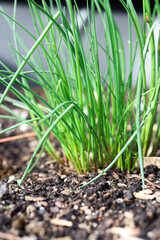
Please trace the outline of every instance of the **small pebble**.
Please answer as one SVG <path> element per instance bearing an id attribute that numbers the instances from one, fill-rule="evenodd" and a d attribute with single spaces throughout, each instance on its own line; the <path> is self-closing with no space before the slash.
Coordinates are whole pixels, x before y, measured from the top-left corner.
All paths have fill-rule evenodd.
<path id="1" fill-rule="evenodd" d="M 74 207 L 74 210 L 78 210 L 79 209 L 78 205 L 74 205 L 73 209 Z"/>
<path id="2" fill-rule="evenodd" d="M 117 186 L 120 187 L 127 187 L 127 185 L 123 183 L 118 183 Z"/>
<path id="3" fill-rule="evenodd" d="M 126 192 L 125 195 L 126 199 L 130 200 L 134 199 L 134 197 L 133 192 Z"/>
<path id="4" fill-rule="evenodd" d="M 20 200 L 24 200 L 24 196 L 20 196 Z"/>
<path id="5" fill-rule="evenodd" d="M 59 208 L 57 207 L 51 207 L 50 209 L 51 213 L 55 213 L 59 212 Z"/>
<path id="6" fill-rule="evenodd" d="M 8 181 L 8 183 L 10 183 L 16 179 L 14 175 L 10 175 L 12 176 L 9 176 Z"/>
<path id="7" fill-rule="evenodd" d="M 156 198 L 160 197 L 160 191 L 158 191 L 154 193 L 155 198 Z"/>
<path id="8" fill-rule="evenodd" d="M 121 198 L 119 198 L 115 201 L 119 204 L 123 203 L 124 200 Z"/>
<path id="9" fill-rule="evenodd" d="M 8 190 L 7 184 L 0 184 L 0 198 L 2 198 L 4 194 L 6 194 Z"/>
<path id="10" fill-rule="evenodd" d="M 91 213 L 93 214 L 91 215 L 96 216 L 96 213 L 94 212 Z"/>
<path id="11" fill-rule="evenodd" d="M 97 227 L 97 223 L 94 222 L 92 225 L 94 229 L 95 228 Z"/>
<path id="12" fill-rule="evenodd" d="M 156 200 L 156 202 L 160 203 L 160 197 L 157 197 Z"/>
<path id="13" fill-rule="evenodd" d="M 91 215 L 91 213 L 92 213 L 90 209 L 86 209 L 85 212 L 86 215 Z"/>
<path id="14" fill-rule="evenodd" d="M 19 192 L 19 188 L 17 186 L 14 190 L 14 193 L 18 193 Z"/>
<path id="15" fill-rule="evenodd" d="M 39 214 L 42 215 L 45 213 L 45 208 L 44 207 L 40 207 L 38 211 Z"/>
<path id="16" fill-rule="evenodd" d="M 74 216 L 73 214 L 71 217 L 72 220 L 75 220 L 76 218 L 75 214 Z"/>
<path id="17" fill-rule="evenodd" d="M 88 206 L 83 206 L 79 209 L 85 212 L 88 208 Z"/>
<path id="18" fill-rule="evenodd" d="M 90 220 L 91 218 L 91 216 L 90 215 L 86 215 L 85 218 L 86 220 Z"/>

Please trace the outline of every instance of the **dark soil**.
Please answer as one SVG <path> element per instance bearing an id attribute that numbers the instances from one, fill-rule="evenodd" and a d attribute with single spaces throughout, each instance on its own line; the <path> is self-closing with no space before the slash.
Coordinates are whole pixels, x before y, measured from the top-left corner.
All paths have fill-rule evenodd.
<path id="1" fill-rule="evenodd" d="M 13 141 L 0 143 L 0 239 L 8 240 L 36 240 L 41 239 L 50 240 L 106 240 L 119 239 L 136 240 L 140 239 L 153 240 L 160 240 L 160 171 L 156 166 L 152 165 L 145 168 L 146 190 L 142 191 L 141 177 L 139 172 L 139 168 L 136 168 L 133 174 L 128 175 L 118 169 L 110 170 L 95 182 L 84 188 L 79 189 L 80 186 L 88 181 L 96 175 L 96 173 L 80 175 L 68 169 L 64 169 L 56 163 L 45 153 L 35 169 L 27 177 L 21 187 L 18 187 L 17 182 L 21 177 L 28 161 L 35 147 L 36 139 L 34 137 Z M 22 132 L 18 130 L 10 132 L 8 136 L 19 134 Z M 6 121 L 0 123 L 4 129 Z"/>

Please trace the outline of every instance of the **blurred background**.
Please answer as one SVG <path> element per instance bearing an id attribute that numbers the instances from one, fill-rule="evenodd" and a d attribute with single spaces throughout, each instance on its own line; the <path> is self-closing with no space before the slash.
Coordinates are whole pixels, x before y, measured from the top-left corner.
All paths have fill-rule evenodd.
<path id="1" fill-rule="evenodd" d="M 122 10 L 123 12 L 123 7 L 122 7 L 120 2 L 118 1 L 120 0 L 111 0 L 110 3 L 112 7 L 115 10 L 119 10 L 117 11 Z M 134 0 L 132 1 L 135 7 L 138 11 L 142 11 L 142 0 L 138 1 L 136 0 Z M 78 1 L 77 2 L 80 7 L 82 7 L 86 6 L 86 4 L 87 0 L 80 0 Z M 13 3 L 14 1 L 15 0 L 10 0 L 4 1 L 6 0 L 0 0 L 0 3 Z M 27 0 L 18 0 L 19 3 L 27 4 Z M 151 0 L 152 1 L 150 1 L 152 8 L 154 4 L 154 0 Z M 41 0 L 36 0 L 34 1 L 38 3 L 41 4 Z M 64 5 L 65 1 L 65 0 L 61 0 L 61 1 Z M 47 1 L 45 2 L 49 4 L 49 0 L 45 0 Z M 53 3 L 56 3 L 54 2 L 56 1 L 52 0 Z M 75 2 L 72 0 L 73 4 Z M 91 0 L 87 1 L 90 2 L 90 1 Z"/>
<path id="2" fill-rule="evenodd" d="M 0 12 L 0 60 L 5 64 L 14 72 L 17 68 L 13 56 L 8 44 L 9 40 L 13 44 L 13 34 L 3 15 Z M 127 60 L 129 56 L 128 53 L 128 22 L 126 13 L 124 9 L 118 0 L 111 0 L 110 2 L 115 20 L 117 23 L 123 38 L 123 42 L 126 49 L 126 74 L 128 74 L 128 69 Z M 35 30 L 31 15 L 27 4 L 27 0 L 17 0 L 18 5 L 17 10 L 17 21 L 19 22 L 31 32 L 34 33 Z M 14 0 L 10 0 L 4 1 L 5 0 L 0 0 L 0 8 L 4 10 L 9 16 L 13 17 L 13 6 Z M 99 16 L 97 13 L 96 18 L 98 40 L 104 47 L 104 39 L 102 36 L 103 31 Z M 33 44 L 33 40 L 17 26 L 17 29 L 28 48 L 30 48 Z M 143 22 L 142 15 L 142 1 L 133 0 L 133 4 L 138 12 L 141 22 Z M 86 4 L 87 0 L 83 1 L 77 1 L 84 19 L 87 19 Z M 104 54 L 100 50 L 100 59 L 101 73 L 104 74 L 106 67 L 106 60 Z M 138 69 L 140 64 L 139 58 L 139 54 L 137 52 L 136 62 L 134 70 L 133 78 L 136 78 Z M 147 71 L 147 79 L 148 85 L 150 80 L 150 69 L 148 66 Z M 136 40 L 136 35 L 133 29 L 133 43 L 135 46 Z M 156 39 L 158 39 L 159 30 L 155 30 Z M 85 34 L 83 34 L 83 28 L 81 33 L 85 43 Z M 3 86 L 0 84 L 0 90 L 3 91 Z M 153 8 L 154 1 L 150 1 Z M 42 1 L 35 1 L 40 4 Z M 62 0 L 63 5 L 66 2 Z M 0 69 L 2 69 L 2 66 L 0 66 Z M 50 2 L 46 1 L 48 3 Z M 149 60 L 149 55 L 148 58 Z"/>

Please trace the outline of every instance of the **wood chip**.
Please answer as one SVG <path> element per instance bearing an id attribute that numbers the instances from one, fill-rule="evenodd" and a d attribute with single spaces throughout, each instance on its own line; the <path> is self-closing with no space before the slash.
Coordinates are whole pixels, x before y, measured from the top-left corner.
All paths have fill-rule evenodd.
<path id="1" fill-rule="evenodd" d="M 113 171 L 112 175 L 114 178 L 118 180 L 119 178 L 118 174 L 114 172 Z"/>
<path id="2" fill-rule="evenodd" d="M 87 223 L 79 223 L 78 226 L 80 229 L 84 229 L 88 231 L 90 231 L 91 227 L 92 226 L 85 224 Z"/>
<path id="3" fill-rule="evenodd" d="M 64 236 L 66 237 L 53 238 L 50 240 L 72 240 L 72 238 L 68 236 Z"/>
<path id="4" fill-rule="evenodd" d="M 40 177 L 36 180 L 38 181 L 45 182 L 45 181 L 55 179 L 55 176 L 51 176 L 47 177 Z"/>
<path id="5" fill-rule="evenodd" d="M 64 203 L 60 202 L 61 201 L 56 201 L 55 204 L 56 207 L 60 208 L 64 208 Z"/>
<path id="6" fill-rule="evenodd" d="M 42 206 L 43 207 L 47 207 L 48 205 L 49 204 L 45 201 L 41 201 L 37 202 L 36 206 L 41 207 Z"/>
<path id="7" fill-rule="evenodd" d="M 66 188 L 62 191 L 61 192 L 61 193 L 67 196 L 69 196 L 71 192 L 69 189 L 70 188 Z"/>
<path id="8" fill-rule="evenodd" d="M 148 194 L 146 195 L 151 195 L 153 193 L 152 190 L 148 189 L 143 189 L 145 190 L 139 191 L 139 193 Z"/>
<path id="9" fill-rule="evenodd" d="M 74 210 L 70 209 L 62 209 L 57 212 L 59 212 L 56 217 L 57 218 L 59 219 L 64 218 L 62 217 L 72 212 Z"/>
<path id="10" fill-rule="evenodd" d="M 124 228 L 118 227 L 113 227 L 109 229 L 105 232 L 109 232 L 113 234 L 117 234 L 118 235 L 124 239 L 131 239 L 128 237 L 138 237 L 140 233 L 139 229 Z"/>
<path id="11" fill-rule="evenodd" d="M 88 206 L 84 206 L 80 207 L 81 212 L 82 211 L 86 211 L 84 210 L 88 209 Z"/>
<path id="12" fill-rule="evenodd" d="M 153 200 L 155 197 L 152 195 L 148 195 L 136 193 L 134 195 L 136 199 L 143 200 Z"/>
<path id="13" fill-rule="evenodd" d="M 135 198 L 137 199 L 146 200 L 152 200 L 156 197 L 151 193 L 153 192 L 149 189 L 147 189 L 137 192 L 133 193 Z"/>
<path id="14" fill-rule="evenodd" d="M 60 226 L 71 227 L 73 226 L 73 223 L 70 221 L 64 219 L 54 218 L 55 219 L 51 219 L 50 223 L 54 225 Z"/>
<path id="15" fill-rule="evenodd" d="M 25 201 L 31 201 L 35 202 L 39 201 L 43 201 L 46 200 L 42 197 L 35 197 L 29 196 L 25 196 Z"/>
<path id="16" fill-rule="evenodd" d="M 6 233 L 0 232 L 0 239 L 7 240 L 21 240 L 23 239 L 19 237 L 14 235 L 15 234 Z"/>

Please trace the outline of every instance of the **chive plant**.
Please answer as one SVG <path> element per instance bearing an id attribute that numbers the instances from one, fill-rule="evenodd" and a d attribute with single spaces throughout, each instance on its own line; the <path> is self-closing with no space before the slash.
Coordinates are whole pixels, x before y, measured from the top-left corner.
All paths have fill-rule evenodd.
<path id="1" fill-rule="evenodd" d="M 0 116 L 1 119 L 16 119 L 18 123 L 6 129 L 1 130 L 1 134 L 24 124 L 30 125 L 37 135 L 39 142 L 28 164 L 25 172 L 19 184 L 23 182 L 24 178 L 34 167 L 38 161 L 44 149 L 55 159 L 60 163 L 65 163 L 56 152 L 48 136 L 52 133 L 59 141 L 69 166 L 73 166 L 79 174 L 94 171 L 100 168 L 104 169 L 94 180 L 113 166 L 129 171 L 133 170 L 139 158 L 143 184 L 144 188 L 143 156 L 150 155 L 155 155 L 159 145 L 160 135 L 160 115 L 157 111 L 159 98 L 160 74 L 159 70 L 160 48 L 155 45 L 154 28 L 159 21 L 155 22 L 155 17 L 160 17 L 160 6 L 159 1 L 155 0 L 154 9 L 151 13 L 150 0 L 143 0 L 143 27 L 140 22 L 131 0 L 120 0 L 128 15 L 129 42 L 128 47 L 129 59 L 125 59 L 125 52 L 122 37 L 113 16 L 109 0 L 91 0 L 91 4 L 87 8 L 87 24 L 83 18 L 76 2 L 72 5 L 71 0 L 66 0 L 66 8 L 62 7 L 60 0 L 56 0 L 56 8 L 50 0 L 50 7 L 42 0 L 42 7 L 33 0 L 27 0 L 35 27 L 35 34 L 33 34 L 16 21 L 17 0 L 15 0 L 13 19 L 0 9 L 13 31 L 14 45 L 10 45 L 17 64 L 17 71 L 13 72 L 5 65 L 1 63 L 5 70 L 0 70 L 0 81 L 6 88 L 0 96 L 0 107 L 6 110 L 6 115 Z M 103 46 L 98 42 L 95 16 L 96 12 L 100 16 L 104 31 L 105 45 Z M 27 110 L 30 116 L 29 120 L 23 119 L 5 105 L 7 101 L 20 108 Z M 18 26 L 27 33 L 35 42 L 30 49 L 25 46 L 16 28 Z M 140 54 L 140 66 L 135 88 L 133 90 L 132 76 L 137 50 Z M 148 48 L 151 53 L 151 76 L 150 86 L 147 90 L 145 61 L 148 53 Z M 104 52 L 106 60 L 106 71 L 103 76 L 100 71 L 99 50 Z M 81 20 L 83 29 L 88 42 L 83 43 L 78 21 L 78 16 Z M 133 47 L 131 26 L 133 25 L 137 36 L 137 44 Z M 33 83 L 42 89 L 44 98 L 36 93 L 30 83 Z M 129 61 L 129 75 L 125 75 L 126 61 Z M 16 99 L 7 96 L 9 90 L 15 95 Z M 20 52 L 19 48 L 23 48 L 25 55 Z M 152 131 L 155 123 L 157 127 L 156 131 Z M 25 65 L 29 67 L 29 71 L 24 70 Z M 143 110 L 139 109 L 143 101 Z M 18 87 L 13 87 L 15 82 Z"/>

